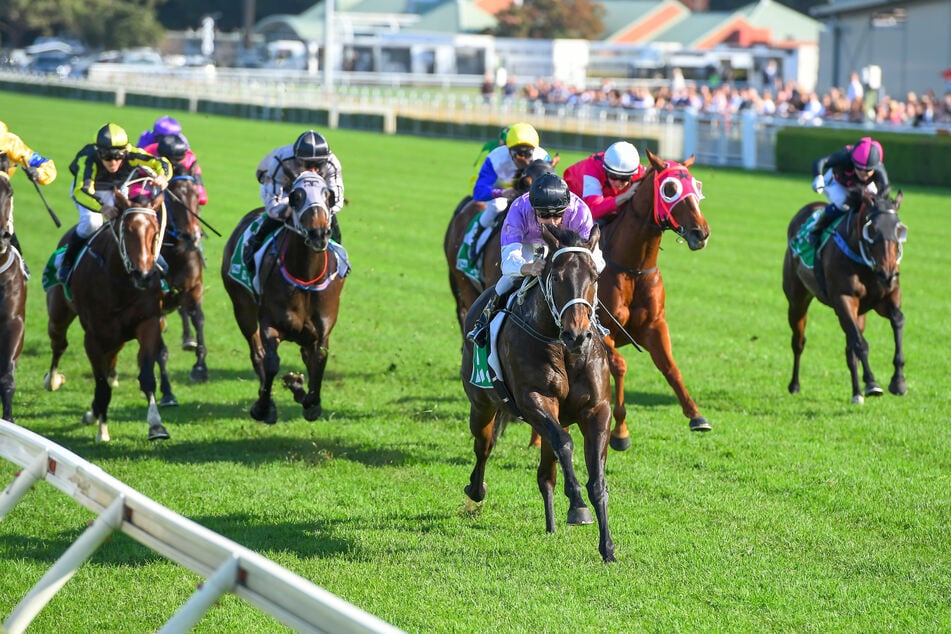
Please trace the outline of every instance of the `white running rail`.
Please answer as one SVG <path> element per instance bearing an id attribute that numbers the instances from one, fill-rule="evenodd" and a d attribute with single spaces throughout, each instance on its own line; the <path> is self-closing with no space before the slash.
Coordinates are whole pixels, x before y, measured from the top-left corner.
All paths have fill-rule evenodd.
<path id="1" fill-rule="evenodd" d="M 205 577 L 205 581 L 185 604 L 158 631 L 164 633 L 188 632 L 221 595 L 231 592 L 298 632 L 368 633 L 397 634 L 399 630 L 258 554 L 169 510 L 112 477 L 99 468 L 49 440 L 0 418 L 0 456 L 23 467 L 17 477 L 0 495 L 0 521 L 6 516 L 22 496 L 39 480 L 46 481 L 98 516 L 11 612 L 3 623 L 0 632 L 10 634 L 23 632 L 56 593 L 114 530 L 120 530 L 142 544 L 195 573 Z"/>

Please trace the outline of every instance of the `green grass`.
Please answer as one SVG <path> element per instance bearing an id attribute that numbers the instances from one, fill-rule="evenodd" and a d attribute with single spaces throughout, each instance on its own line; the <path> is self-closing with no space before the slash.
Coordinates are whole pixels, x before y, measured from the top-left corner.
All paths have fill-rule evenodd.
<path id="1" fill-rule="evenodd" d="M 907 188 L 901 216 L 911 229 L 902 270 L 909 393 L 852 406 L 842 333 L 830 308 L 812 306 L 800 396 L 786 393 L 792 361 L 780 280 L 786 223 L 812 196 L 807 179 L 697 167 L 713 236 L 707 249 L 694 254 L 667 234 L 661 259 L 675 358 L 695 399 L 715 430 L 691 435 L 674 396 L 647 356 L 627 348 L 630 452 L 608 454 L 609 513 L 619 562 L 605 567 L 598 554 L 596 528 L 565 526 L 566 500 L 556 496 L 559 533 L 547 536 L 527 426 L 511 426 L 487 466 L 488 497 L 478 515 L 460 513 L 473 460 L 465 399 L 458 375 L 460 341 L 440 246 L 449 216 L 467 185 L 478 146 L 467 143 L 329 130 L 326 135 L 343 162 L 349 202 L 339 219 L 354 268 L 345 288 L 323 392 L 325 419 L 307 424 L 288 392 L 278 391 L 279 424 L 268 428 L 247 417 L 257 386 L 218 273 L 224 238 L 206 240 L 210 383 L 188 384 L 192 356 L 173 349 L 172 376 L 180 407 L 161 412 L 173 439 L 151 445 L 146 439 L 145 404 L 135 384 L 134 343 L 120 356 L 121 383 L 110 406 L 112 444 L 95 445 L 94 430 L 78 423 L 93 394 L 78 323 L 62 366 L 69 383 L 57 394 L 43 392 L 41 380 L 49 362 L 44 299 L 37 274 L 30 285 L 26 347 L 17 372 L 16 421 L 71 449 L 149 497 L 280 564 L 403 629 L 414 632 L 951 631 L 951 447 L 943 427 L 950 410 L 947 314 L 951 313 L 949 189 Z M 99 550 L 40 614 L 31 632 L 138 632 L 155 630 L 190 596 L 200 579 L 118 533 Z M 202 162 L 211 201 L 202 216 L 225 234 L 258 201 L 253 169 L 264 152 L 297 136 L 297 126 L 184 114 L 179 117 Z M 0 614 L 5 616 L 80 533 L 92 515 L 48 485 L 40 484 L 0 524 Z M 67 226 L 77 217 L 68 199 L 68 161 L 105 121 L 115 120 L 136 136 L 161 112 L 4 95 L 3 119 L 34 148 L 55 158 L 62 175 L 44 192 Z M 25 177 L 17 176 L 16 222 L 28 262 L 36 274 L 59 236 Z M 196 631 L 278 631 L 281 625 L 230 596 L 204 616 Z M 870 314 L 867 327 L 873 369 L 884 384 L 891 375 L 892 338 L 887 321 Z M 282 346 L 282 370 L 302 369 L 295 347 Z M 14 465 L 0 465 L 0 487 L 13 478 Z M 181 326 L 172 318 L 166 339 L 176 345 Z M 564 166 L 581 156 L 563 151 Z"/>

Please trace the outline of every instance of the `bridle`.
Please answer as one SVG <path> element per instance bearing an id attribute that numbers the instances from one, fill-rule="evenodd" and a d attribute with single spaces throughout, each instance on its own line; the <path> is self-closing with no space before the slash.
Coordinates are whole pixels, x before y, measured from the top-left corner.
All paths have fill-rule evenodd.
<path id="1" fill-rule="evenodd" d="M 562 318 L 566 310 L 576 304 L 582 304 L 588 307 L 589 313 L 589 319 L 594 320 L 595 306 L 584 297 L 576 297 L 567 301 L 559 310 L 554 300 L 551 268 L 558 256 L 568 253 L 584 253 L 590 258 L 594 267 L 593 255 L 589 249 L 582 247 L 562 247 L 553 253 L 550 258 L 549 272 L 541 286 L 541 291 L 555 323 L 559 330 L 559 334 L 563 334 Z M 597 298 L 597 281 L 594 282 L 595 290 L 594 297 Z"/>
<path id="2" fill-rule="evenodd" d="M 142 215 L 156 219 L 156 223 L 158 223 L 158 215 L 154 210 L 140 207 L 134 207 L 125 210 L 116 220 L 116 227 L 112 233 L 117 242 L 121 259 L 126 272 L 131 274 L 135 269 L 135 265 L 129 257 L 125 239 L 125 232 L 121 230 L 125 220 L 128 217 L 136 215 Z M 161 248 L 162 240 L 161 232 L 157 232 L 153 240 L 152 250 L 153 254 L 153 262 L 157 259 Z"/>

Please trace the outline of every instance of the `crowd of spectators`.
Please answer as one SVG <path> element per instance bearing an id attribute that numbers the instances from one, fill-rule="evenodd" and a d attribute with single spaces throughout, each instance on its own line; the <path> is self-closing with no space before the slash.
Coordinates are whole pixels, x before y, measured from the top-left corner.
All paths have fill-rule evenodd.
<path id="1" fill-rule="evenodd" d="M 760 87 L 726 81 L 686 81 L 679 69 L 673 69 L 671 80 L 647 82 L 622 89 L 606 78 L 596 89 L 581 89 L 558 80 L 538 78 L 520 88 L 519 95 L 533 105 L 585 106 L 648 111 L 654 113 L 686 109 L 711 114 L 738 114 L 751 108 L 759 116 L 793 118 L 803 125 L 820 125 L 825 121 L 920 127 L 951 124 L 951 85 L 941 98 L 931 89 L 922 93 L 908 92 L 903 99 L 878 91 L 868 90 L 860 81 L 857 73 L 852 73 L 849 84 L 843 88 L 835 87 L 821 94 L 803 89 L 794 81 L 783 81 L 776 76 L 770 81 L 760 81 Z M 510 99 L 513 91 L 510 85 L 505 93 Z"/>

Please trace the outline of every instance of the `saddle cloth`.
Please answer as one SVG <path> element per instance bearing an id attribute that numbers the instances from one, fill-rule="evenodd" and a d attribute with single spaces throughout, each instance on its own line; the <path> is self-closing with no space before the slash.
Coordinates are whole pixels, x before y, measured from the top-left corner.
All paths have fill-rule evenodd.
<path id="1" fill-rule="evenodd" d="M 802 262 L 804 266 L 810 269 L 814 268 L 816 250 L 810 243 L 808 237 L 825 208 L 820 208 L 814 212 L 801 226 L 799 230 L 790 242 L 790 247 L 794 255 L 798 256 Z M 843 220 L 845 216 L 841 216 L 829 225 L 823 233 L 819 242 L 819 249 L 823 246 L 833 234 L 838 226 Z"/>

